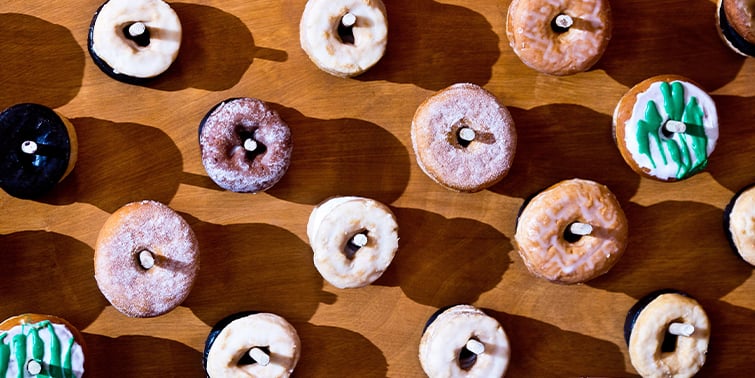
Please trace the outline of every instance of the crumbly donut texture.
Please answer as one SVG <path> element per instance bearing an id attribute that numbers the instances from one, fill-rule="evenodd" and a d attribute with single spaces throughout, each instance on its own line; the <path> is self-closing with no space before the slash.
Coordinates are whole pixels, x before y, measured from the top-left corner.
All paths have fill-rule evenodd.
<path id="1" fill-rule="evenodd" d="M 283 318 L 277 315 L 269 313 L 257 313 L 234 320 L 221 330 L 210 347 L 207 359 L 206 372 L 210 378 L 256 377 L 289 377 L 294 370 L 299 359 L 301 350 L 299 337 L 294 327 Z M 254 347 L 265 348 L 269 351 L 270 362 L 266 365 L 256 363 L 246 364 L 238 363 Z"/>
<path id="2" fill-rule="evenodd" d="M 698 372 L 705 362 L 710 336 L 710 324 L 706 314 L 698 302 L 692 298 L 676 293 L 666 293 L 658 296 L 642 309 L 635 322 L 629 340 L 628 348 L 631 362 L 639 374 L 645 377 L 692 377 Z M 679 322 L 693 325 L 695 329 L 693 334 L 688 337 L 678 336 L 676 347 L 673 352 L 661 352 L 661 346 L 669 325 L 675 322 Z"/>
<path id="3" fill-rule="evenodd" d="M 128 204 L 120 208 L 107 219 L 100 232 L 96 243 L 94 259 L 95 269 L 95 278 L 102 293 L 117 310 L 130 317 L 152 317 L 166 313 L 178 306 L 188 295 L 193 285 L 199 266 L 199 255 L 196 237 L 190 227 L 180 215 L 164 204 L 154 201 L 143 201 Z M 154 266 L 149 269 L 143 268 L 139 262 L 139 253 L 146 249 L 154 255 Z"/>
<path id="4" fill-rule="evenodd" d="M 390 265 L 398 248 L 398 225 L 394 215 L 388 207 L 374 200 L 360 197 L 336 197 L 319 204 L 311 213 L 307 226 L 307 235 L 314 254 L 314 265 L 326 281 L 339 288 L 354 288 L 366 286 L 378 279 Z M 354 235 L 365 232 L 367 237 L 367 244 L 360 248 L 349 258 L 345 252 L 348 244 Z"/>
<path id="5" fill-rule="evenodd" d="M 743 56 L 755 56 L 755 22 L 753 22 L 753 14 L 755 14 L 755 3 L 743 0 L 717 0 L 716 20 L 718 27 L 718 34 L 730 49 Z"/>
<path id="6" fill-rule="evenodd" d="M 751 186 L 733 198 L 731 204 L 727 207 L 728 231 L 728 235 L 737 253 L 748 263 L 755 266 L 755 186 Z"/>
<path id="7" fill-rule="evenodd" d="M 507 174 L 512 164 L 516 149 L 517 137 L 513 119 L 505 106 L 501 104 L 495 96 L 477 85 L 468 83 L 458 83 L 440 91 L 426 99 L 416 110 L 411 127 L 411 138 L 418 165 L 427 176 L 449 190 L 465 192 L 475 192 L 491 186 L 503 179 Z M 466 146 L 460 144 L 457 135 L 461 127 L 471 128 L 475 133 L 475 139 Z"/>
<path id="8" fill-rule="evenodd" d="M 628 226 L 626 217 L 613 193 L 605 186 L 589 180 L 572 179 L 560 182 L 541 192 L 531 199 L 522 211 L 518 220 L 514 240 L 516 248 L 530 272 L 536 276 L 558 283 L 569 284 L 584 282 L 606 273 L 619 259 L 626 248 L 628 236 Z M 567 228 L 574 222 L 589 224 L 593 229 L 591 234 L 583 236 L 575 242 L 568 242 L 564 236 Z"/>
<path id="9" fill-rule="evenodd" d="M 359 75 L 373 66 L 381 59 L 386 49 L 388 28 L 385 6 L 381 0 L 309 0 L 306 5 L 300 23 L 300 41 L 301 47 L 318 68 L 333 75 L 341 77 L 349 77 Z M 354 38 L 354 43 L 344 43 L 339 36 L 338 29 L 341 19 L 346 13 L 350 13 L 356 17 L 356 24 L 351 28 Z"/>
<path id="10" fill-rule="evenodd" d="M 108 0 L 97 12 L 90 28 L 90 51 L 111 68 L 114 75 L 124 75 L 137 78 L 149 78 L 154 77 L 166 71 L 176 58 L 180 49 L 182 34 L 182 29 L 180 21 L 176 13 L 168 4 L 161 0 Z M 141 46 L 127 38 L 124 32 L 125 28 L 137 21 L 145 24 L 150 36 L 148 46 Z"/>
<path id="11" fill-rule="evenodd" d="M 428 326 L 422 336 L 419 348 L 419 358 L 422 368 L 429 377 L 502 377 L 507 369 L 510 357 L 510 345 L 506 334 L 497 320 L 487 315 L 482 311 L 470 305 L 456 305 L 442 312 Z M 461 351 L 470 339 L 474 339 L 482 343 L 485 347 L 484 352 L 478 355 L 473 365 L 467 369 L 462 369 L 459 362 Z"/>
<path id="12" fill-rule="evenodd" d="M 606 49 L 612 33 L 612 23 L 610 6 L 608 0 L 513 0 L 508 9 L 506 31 L 510 46 L 524 64 L 538 71 L 553 75 L 568 75 L 588 70 L 598 61 Z M 561 14 L 570 16 L 573 20 L 573 25 L 564 32 L 556 32 L 552 26 L 555 18 Z"/>
<path id="13" fill-rule="evenodd" d="M 709 157 L 715 149 L 719 133 L 717 111 L 715 104 L 710 96 L 697 85 L 685 78 L 678 76 L 664 75 L 650 78 L 636 85 L 621 98 L 616 107 L 613 116 L 613 127 L 616 143 L 623 158 L 632 169 L 643 176 L 662 181 L 678 181 L 689 177 L 701 171 L 707 166 Z M 686 126 L 687 131 L 666 136 L 663 131 L 663 126 L 670 120 L 683 122 Z"/>

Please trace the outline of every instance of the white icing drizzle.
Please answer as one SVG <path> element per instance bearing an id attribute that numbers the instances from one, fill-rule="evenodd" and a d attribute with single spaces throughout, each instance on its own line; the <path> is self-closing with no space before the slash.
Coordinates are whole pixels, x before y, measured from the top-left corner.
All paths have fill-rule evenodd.
<path id="1" fill-rule="evenodd" d="M 80 378 L 84 373 L 84 354 L 81 345 L 74 341 L 71 354 L 71 363 L 72 371 L 76 378 Z M 73 334 L 65 325 L 51 322 L 55 334 L 60 341 L 60 347 L 61 353 L 67 353 L 70 340 L 74 338 Z M 49 349 L 51 338 L 47 325 L 38 329 L 38 335 L 42 340 L 45 347 L 45 353 L 42 362 L 43 368 L 49 367 L 51 360 Z M 0 331 L 0 334 L 5 333 L 5 340 L 6 345 L 10 345 L 12 338 L 17 335 L 23 333 L 28 336 L 30 327 L 38 325 L 38 323 L 17 325 L 6 331 Z M 15 358 L 15 354 L 11 347 L 10 359 L 5 377 L 18 377 L 18 364 Z M 20 365 L 25 369 L 27 361 L 32 358 L 32 343 L 29 339 L 26 343 L 26 352 L 27 360 Z M 23 376 L 32 377 L 28 373 Z M 61 364 L 64 361 L 61 355 Z"/>

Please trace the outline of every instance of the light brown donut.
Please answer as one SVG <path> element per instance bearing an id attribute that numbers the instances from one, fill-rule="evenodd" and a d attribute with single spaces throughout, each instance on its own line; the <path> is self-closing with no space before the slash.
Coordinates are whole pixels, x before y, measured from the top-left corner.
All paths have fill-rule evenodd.
<path id="1" fill-rule="evenodd" d="M 717 0 L 716 19 L 718 27 L 718 34 L 730 49 L 743 56 L 755 56 L 755 3 L 748 0 Z"/>
<path id="2" fill-rule="evenodd" d="M 751 265 L 755 266 L 755 186 L 749 185 L 738 192 L 731 200 L 724 210 L 724 224 L 726 236 L 735 252 L 745 261 Z"/>
<path id="3" fill-rule="evenodd" d="M 153 317 L 169 312 L 180 304 L 188 295 L 193 285 L 199 266 L 199 256 L 197 240 L 191 228 L 180 215 L 164 204 L 154 201 L 143 201 L 128 204 L 115 211 L 106 221 L 100 232 L 96 243 L 94 259 L 95 277 L 99 288 L 103 294 L 117 310 L 130 317 Z M 153 260 L 153 266 L 146 268 L 140 259 L 146 249 Z"/>

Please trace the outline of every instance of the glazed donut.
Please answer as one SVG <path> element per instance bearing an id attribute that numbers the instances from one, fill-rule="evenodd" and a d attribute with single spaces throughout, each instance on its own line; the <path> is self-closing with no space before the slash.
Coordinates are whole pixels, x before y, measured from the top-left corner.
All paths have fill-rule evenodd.
<path id="1" fill-rule="evenodd" d="M 528 269 L 534 275 L 556 283 L 569 284 L 585 282 L 607 272 L 619 259 L 626 248 L 628 236 L 628 226 L 626 217 L 613 193 L 605 186 L 592 181 L 580 179 L 573 179 L 560 182 L 539 193 L 523 205 L 517 221 L 514 244 Z"/>
<path id="2" fill-rule="evenodd" d="M 661 181 L 678 181 L 689 177 L 701 171 L 707 166 L 709 157 L 715 148 L 719 133 L 717 112 L 715 104 L 709 95 L 697 85 L 684 77 L 671 75 L 663 75 L 649 78 L 631 88 L 618 102 L 613 115 L 613 137 L 622 156 L 628 165 L 636 172 L 643 176 Z"/>
<path id="3" fill-rule="evenodd" d="M 459 83 L 444 89 L 426 99 L 416 110 L 411 127 L 411 138 L 418 165 L 427 176 L 449 190 L 464 192 L 476 192 L 491 186 L 498 182 L 506 176 L 511 166 L 515 154 L 517 138 L 513 120 L 508 110 L 493 94 L 474 84 Z"/>
<path id="4" fill-rule="evenodd" d="M 11 317 L 0 323 L 0 377 L 34 377 L 39 376 L 80 378 L 84 374 L 86 348 L 83 337 L 79 331 L 64 319 L 50 315 L 34 314 L 28 313 Z"/>
<path id="5" fill-rule="evenodd" d="M 729 48 L 741 55 L 746 56 L 755 56 L 755 3 L 748 0 L 718 0 L 716 16 L 719 34 Z"/>
<path id="6" fill-rule="evenodd" d="M 302 48 L 316 66 L 327 73 L 341 77 L 349 77 L 361 74 L 376 64 L 382 57 L 386 48 L 388 32 L 386 10 L 382 0 L 309 0 L 306 4 L 300 23 L 300 43 Z"/>
<path id="7" fill-rule="evenodd" d="M 9 194 L 15 197 L 28 199 L 38 197 L 47 193 L 67 176 L 73 169 L 77 160 L 78 146 L 75 128 L 66 118 L 48 107 L 38 104 L 24 103 L 12 106 L 0 113 L 0 187 Z"/>
<path id="8" fill-rule="evenodd" d="M 482 311 L 470 305 L 461 304 L 438 310 L 428 321 L 421 338 L 419 349 L 419 358 L 422 368 L 428 376 L 433 378 L 450 377 L 502 377 L 505 373 L 509 364 L 510 352 L 510 345 L 506 334 L 497 320 L 487 315 Z"/>
<path id="9" fill-rule="evenodd" d="M 398 226 L 394 215 L 388 207 L 372 199 L 351 196 L 331 198 L 315 207 L 310 216 L 307 226 L 307 234 L 313 253 L 314 265 L 324 279 L 334 286 L 340 288 L 356 288 L 366 286 L 378 279 L 388 267 L 392 261 L 398 248 Z"/>
<path id="10" fill-rule="evenodd" d="M 605 51 L 612 34 L 612 22 L 610 6 L 608 0 L 513 0 L 510 4 L 507 15 L 506 33 L 511 47 L 524 64 L 535 70 L 552 75 L 569 75 L 588 70 L 598 61 Z"/>
<path id="11" fill-rule="evenodd" d="M 209 378 L 230 377 L 288 377 L 292 374 L 299 359 L 301 350 L 299 337 L 294 327 L 283 318 L 277 315 L 269 313 L 242 312 L 228 316 L 215 325 L 206 339 L 203 360 L 205 370 Z"/>
<path id="12" fill-rule="evenodd" d="M 218 185 L 224 189 L 236 192 L 257 192 L 267 190 L 278 182 L 284 175 L 289 167 L 293 145 L 290 129 L 277 113 L 261 100 L 250 98 L 232 98 L 218 104 L 210 110 L 200 123 L 199 130 L 199 141 L 203 165 L 210 178 Z"/>
<path id="13" fill-rule="evenodd" d="M 104 73 L 117 80 L 132 84 L 142 84 L 166 71 L 176 58 L 181 45 L 182 29 L 180 21 L 174 10 L 162 0 L 107 0 L 95 13 L 89 28 L 88 43 L 88 50 L 94 62 Z"/>
<path id="14" fill-rule="evenodd" d="M 664 289 L 647 295 L 635 304 L 627 314 L 624 327 L 624 334 L 628 347 L 631 362 L 639 374 L 645 377 L 692 377 L 699 371 L 705 362 L 710 336 L 710 325 L 706 313 L 696 300 L 679 291 L 668 289 Z"/>
<path id="15" fill-rule="evenodd" d="M 743 260 L 755 267 L 755 185 L 749 185 L 738 192 L 731 200 L 724 210 L 724 229 L 728 240 L 733 249 Z"/>
<path id="16" fill-rule="evenodd" d="M 127 204 L 114 212 L 106 221 L 101 229 L 96 242 L 94 259 L 95 277 L 98 287 L 110 303 L 120 312 L 130 317 L 153 317 L 169 312 L 180 304 L 188 295 L 193 285 L 199 266 L 199 255 L 197 241 L 191 228 L 180 215 L 164 204 L 154 201 L 142 201 Z"/>

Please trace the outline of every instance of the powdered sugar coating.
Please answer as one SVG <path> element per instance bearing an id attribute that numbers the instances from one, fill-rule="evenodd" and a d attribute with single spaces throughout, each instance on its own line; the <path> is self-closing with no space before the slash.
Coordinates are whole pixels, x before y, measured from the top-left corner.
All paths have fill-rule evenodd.
<path id="1" fill-rule="evenodd" d="M 475 84 L 461 83 L 451 86 L 433 95 L 419 106 L 414 116 L 411 129 L 412 142 L 419 166 L 428 176 L 446 188 L 457 191 L 472 192 L 478 191 L 493 185 L 506 176 L 512 164 L 516 148 L 516 133 L 513 120 L 508 110 L 489 92 Z M 477 138 L 464 148 L 457 140 L 457 132 L 463 126 L 473 128 Z"/>
<path id="2" fill-rule="evenodd" d="M 169 312 L 180 304 L 188 295 L 193 285 L 199 266 L 199 255 L 196 237 L 190 227 L 181 216 L 164 204 L 154 201 L 142 201 L 128 204 L 119 209 L 108 218 L 99 234 L 95 250 L 95 278 L 102 293 L 116 309 L 128 316 L 135 317 L 153 317 Z M 155 258 L 155 265 L 147 270 L 139 265 L 138 254 L 145 249 L 153 253 Z"/>
<path id="3" fill-rule="evenodd" d="M 283 177 L 289 166 L 293 145 L 290 129 L 277 113 L 261 100 L 250 98 L 237 98 L 224 101 L 211 110 L 200 125 L 199 140 L 203 165 L 210 178 L 222 188 L 236 192 L 257 192 L 266 190 L 274 185 Z M 250 154 L 243 147 L 244 139 L 241 135 L 252 135 L 256 141 L 264 146 L 264 151 L 260 154 Z"/>

